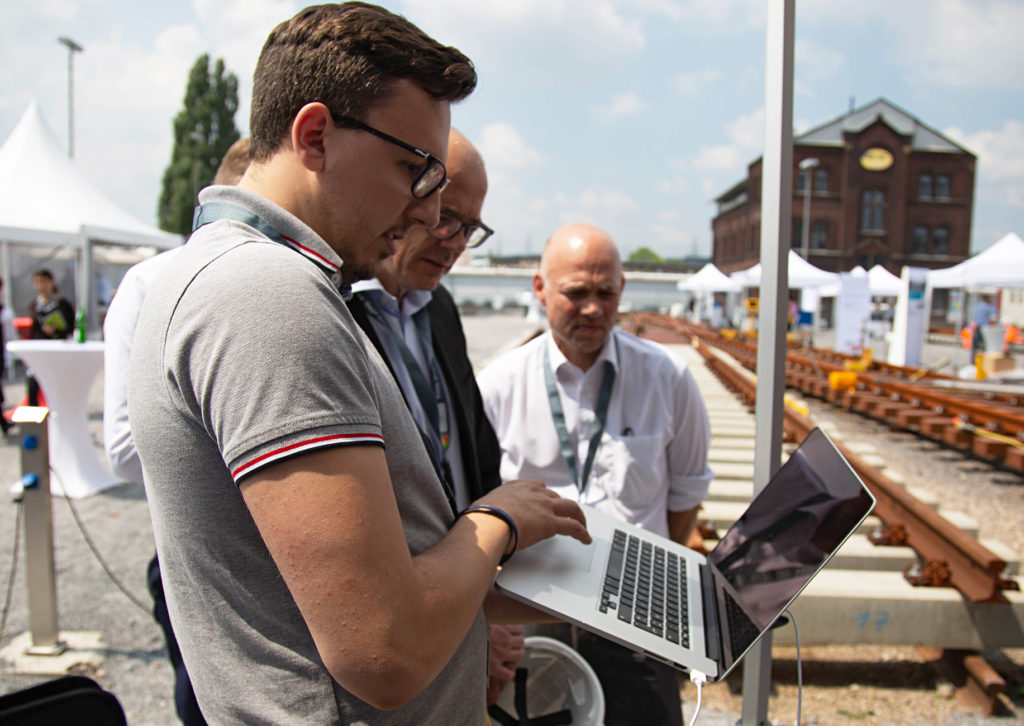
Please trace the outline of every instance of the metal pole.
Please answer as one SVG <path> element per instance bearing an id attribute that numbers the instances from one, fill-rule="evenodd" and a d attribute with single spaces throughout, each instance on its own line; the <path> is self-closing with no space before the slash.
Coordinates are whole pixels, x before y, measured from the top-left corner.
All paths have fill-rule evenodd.
<path id="1" fill-rule="evenodd" d="M 786 305 L 788 298 L 788 254 L 790 246 L 792 202 L 792 107 L 795 0 L 770 0 L 768 6 L 766 40 L 765 139 L 761 209 L 761 253 L 762 273 L 760 294 L 755 417 L 756 428 L 754 472 L 754 491 L 759 492 L 780 467 L 781 460 L 785 355 Z M 771 636 L 768 632 L 744 659 L 742 725 L 761 726 L 766 724 L 771 675 Z"/>
<path id="2" fill-rule="evenodd" d="M 29 624 L 31 644 L 27 652 L 33 655 L 60 655 L 67 647 L 59 640 L 51 499 L 49 473 L 48 408 L 22 406 L 15 410 L 12 421 L 18 424 L 21 437 L 21 458 L 22 474 L 21 485 L 27 570 L 26 579 L 28 592 Z"/>
<path id="3" fill-rule="evenodd" d="M 811 170 L 815 168 L 820 164 L 818 158 L 809 158 L 800 162 L 799 166 L 800 170 L 804 172 L 804 196 L 802 230 L 802 255 L 804 259 L 809 261 L 810 216 L 810 203 L 812 188 Z"/>
<path id="4" fill-rule="evenodd" d="M 71 39 L 65 36 L 60 36 L 57 41 L 68 48 L 68 152 L 69 158 L 73 158 L 74 154 L 73 113 L 73 57 L 75 52 L 81 52 L 84 48 Z"/>

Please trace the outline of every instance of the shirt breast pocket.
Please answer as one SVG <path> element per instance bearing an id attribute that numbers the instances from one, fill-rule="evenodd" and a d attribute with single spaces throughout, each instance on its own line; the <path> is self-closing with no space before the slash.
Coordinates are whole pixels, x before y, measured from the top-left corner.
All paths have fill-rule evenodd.
<path id="1" fill-rule="evenodd" d="M 601 462 L 606 473 L 604 484 L 608 495 L 623 508 L 634 513 L 639 513 L 653 506 L 659 493 L 665 486 L 665 440 L 663 436 L 607 436 L 601 447 Z"/>

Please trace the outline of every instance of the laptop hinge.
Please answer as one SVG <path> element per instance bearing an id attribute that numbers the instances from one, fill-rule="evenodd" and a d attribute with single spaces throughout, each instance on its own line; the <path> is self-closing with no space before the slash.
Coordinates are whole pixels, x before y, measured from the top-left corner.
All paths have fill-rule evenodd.
<path id="1" fill-rule="evenodd" d="M 715 585 L 710 568 L 707 564 L 700 564 L 699 569 L 704 610 L 704 630 L 706 654 L 709 659 L 716 663 L 721 663 L 721 631 L 719 621 Z"/>

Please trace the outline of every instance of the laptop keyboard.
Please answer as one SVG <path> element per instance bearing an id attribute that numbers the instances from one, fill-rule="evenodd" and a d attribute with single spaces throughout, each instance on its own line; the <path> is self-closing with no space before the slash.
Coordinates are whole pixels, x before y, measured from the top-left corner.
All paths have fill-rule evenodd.
<path id="1" fill-rule="evenodd" d="M 628 535 L 623 530 L 615 530 L 599 607 L 601 612 L 607 612 L 611 609 L 617 610 L 618 619 L 673 643 L 689 647 L 689 635 L 686 560 L 649 542 L 641 542 L 637 537 Z"/>
<path id="2" fill-rule="evenodd" d="M 732 657 L 736 658 L 745 651 L 756 638 L 760 635 L 760 631 L 726 589 L 725 594 L 726 615 L 728 623 L 729 637 Z"/>

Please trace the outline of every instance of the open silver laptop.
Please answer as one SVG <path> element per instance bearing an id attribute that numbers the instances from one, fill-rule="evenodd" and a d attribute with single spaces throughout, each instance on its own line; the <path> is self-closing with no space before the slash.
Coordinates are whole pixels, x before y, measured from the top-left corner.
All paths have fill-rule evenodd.
<path id="1" fill-rule="evenodd" d="M 620 521 L 591 508 L 584 508 L 593 543 L 586 546 L 569 537 L 554 537 L 517 553 L 499 572 L 495 585 L 509 596 L 681 669 L 697 669 L 713 681 L 722 679 L 781 614 L 870 513 L 876 501 L 828 437 L 816 428 L 789 458 L 707 557 L 658 535 Z"/>

